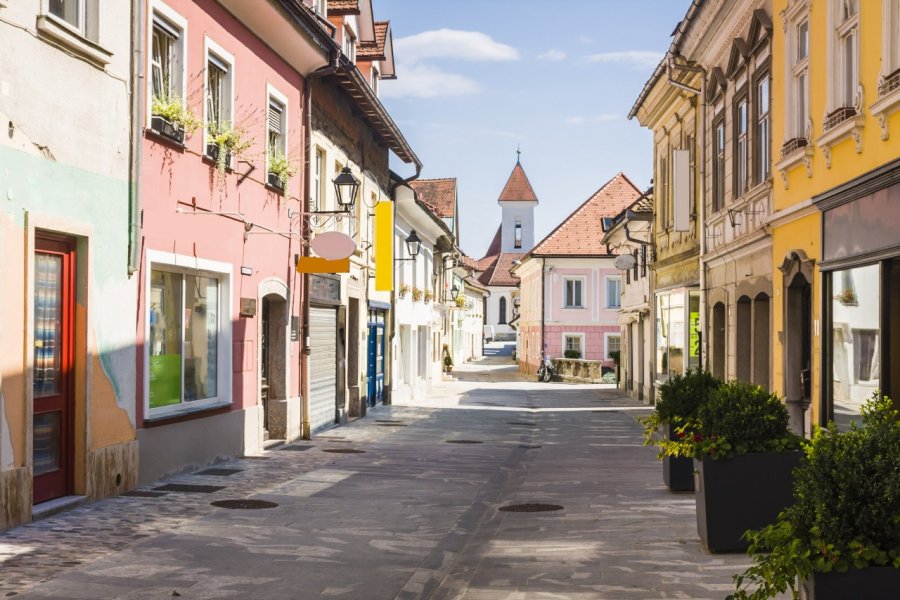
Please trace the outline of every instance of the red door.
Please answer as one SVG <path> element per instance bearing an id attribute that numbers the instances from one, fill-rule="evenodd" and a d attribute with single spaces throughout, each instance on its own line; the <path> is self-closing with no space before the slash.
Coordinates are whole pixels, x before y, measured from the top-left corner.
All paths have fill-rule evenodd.
<path id="1" fill-rule="evenodd" d="M 38 235 L 35 242 L 33 309 L 34 313 L 33 420 L 33 500 L 35 504 L 68 494 L 71 490 L 72 471 L 71 430 L 73 398 L 73 384 L 74 258 L 74 244 L 62 238 L 46 237 Z"/>

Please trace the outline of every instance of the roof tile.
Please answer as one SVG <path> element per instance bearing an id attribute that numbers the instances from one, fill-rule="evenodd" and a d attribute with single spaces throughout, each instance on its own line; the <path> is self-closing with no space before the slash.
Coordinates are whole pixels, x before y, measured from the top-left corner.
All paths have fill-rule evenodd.
<path id="1" fill-rule="evenodd" d="M 414 190 L 418 198 L 430 207 L 435 215 L 441 218 L 453 218 L 455 213 L 457 194 L 457 178 L 446 178 L 444 179 L 418 179 L 409 182 L 410 187 Z"/>
<path id="2" fill-rule="evenodd" d="M 373 42 L 360 44 L 357 49 L 357 60 L 386 60 L 385 51 L 385 47 L 386 39 L 389 27 L 389 21 L 377 21 L 374 23 L 375 33 L 375 41 Z"/>
<path id="3" fill-rule="evenodd" d="M 530 201 L 537 202 L 538 200 L 525 172 L 520 163 L 517 162 L 510 176 L 499 197 L 498 201 Z"/>

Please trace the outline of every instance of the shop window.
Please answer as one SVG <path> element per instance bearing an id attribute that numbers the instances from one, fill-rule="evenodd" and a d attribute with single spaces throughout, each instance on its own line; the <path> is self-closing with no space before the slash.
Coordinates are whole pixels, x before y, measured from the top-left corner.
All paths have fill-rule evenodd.
<path id="1" fill-rule="evenodd" d="M 711 355 L 712 373 L 716 378 L 725 379 L 726 350 L 725 346 L 726 340 L 725 330 L 726 326 L 726 311 L 724 303 L 718 302 L 713 306 L 712 317 L 712 338 Z"/>
<path id="2" fill-rule="evenodd" d="M 753 299 L 753 383 L 768 389 L 769 385 L 769 358 L 770 330 L 769 323 L 770 315 L 769 296 L 761 292 Z"/>

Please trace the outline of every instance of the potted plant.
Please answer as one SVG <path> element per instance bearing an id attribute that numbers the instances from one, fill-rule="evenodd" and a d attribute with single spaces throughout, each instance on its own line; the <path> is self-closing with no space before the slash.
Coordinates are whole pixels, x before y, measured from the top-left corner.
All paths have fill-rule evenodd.
<path id="1" fill-rule="evenodd" d="M 414 302 L 418 302 L 422 299 L 423 295 L 423 291 L 417 287 L 413 287 L 412 290 L 412 298 Z"/>
<path id="2" fill-rule="evenodd" d="M 858 301 L 857 296 L 855 292 L 852 288 L 844 288 L 836 295 L 833 297 L 837 300 L 842 304 L 846 306 L 858 306 Z"/>
<path id="3" fill-rule="evenodd" d="M 466 305 L 466 298 L 462 296 L 458 296 L 455 300 L 455 304 L 457 308 L 464 308 Z"/>
<path id="4" fill-rule="evenodd" d="M 659 443 L 663 440 L 673 441 L 678 440 L 677 431 L 681 430 L 682 435 L 692 435 L 689 424 L 695 420 L 698 408 L 708 400 L 710 394 L 723 383 L 706 371 L 696 370 L 689 370 L 684 375 L 676 374 L 660 385 L 654 412 L 640 420 L 645 429 L 645 445 Z M 663 463 L 663 481 L 671 491 L 694 491 L 693 458 L 663 452 L 659 455 Z M 662 438 L 656 436 L 661 432 Z"/>
<path id="5" fill-rule="evenodd" d="M 569 359 L 581 359 L 581 353 L 577 350 L 568 349 L 564 351 L 564 358 Z"/>
<path id="6" fill-rule="evenodd" d="M 452 372 L 453 366 L 454 363 L 447 344 L 444 344 L 442 349 L 443 357 L 443 368 L 444 372 L 448 373 Z"/>
<path id="7" fill-rule="evenodd" d="M 151 102 L 151 119 L 150 128 L 157 133 L 179 144 L 183 144 L 186 136 L 194 133 L 200 127 L 200 122 L 186 106 L 183 100 L 178 96 L 164 97 L 153 95 Z"/>
<path id="8" fill-rule="evenodd" d="M 239 156 L 250 147 L 251 142 L 243 139 L 243 132 L 227 122 L 208 124 L 208 141 L 206 151 L 207 156 L 215 161 L 216 168 L 220 176 L 224 175 L 225 170 L 230 164 L 232 157 Z"/>
<path id="9" fill-rule="evenodd" d="M 267 184 L 280 190 L 285 190 L 289 181 L 296 173 L 296 169 L 292 166 L 287 157 L 278 152 L 270 152 L 268 160 L 267 175 Z"/>
<path id="10" fill-rule="evenodd" d="M 851 598 L 886 598 L 900 590 L 900 440 L 900 420 L 891 400 L 876 394 L 862 408 L 862 426 L 851 425 L 849 432 L 838 432 L 833 423 L 826 429 L 816 429 L 806 451 L 806 461 L 795 471 L 794 504 L 779 515 L 776 522 L 759 531 L 747 532 L 754 564 L 735 578 L 737 592 L 728 597 L 735 600 L 760 600 L 790 591 L 796 600 L 801 590 L 806 599 L 823 600 Z"/>
<path id="11" fill-rule="evenodd" d="M 750 529 L 758 529 L 774 522 L 779 513 L 792 503 L 793 470 L 800 464 L 803 454 L 800 449 L 803 439 L 791 432 L 788 427 L 789 417 L 786 407 L 778 397 L 759 386 L 732 380 L 719 386 L 697 410 L 696 419 L 676 430 L 677 440 L 665 440 L 660 443 L 665 453 L 694 458 L 696 508 L 698 531 L 702 542 L 711 552 L 746 550 L 749 545 L 743 534 Z"/>
<path id="12" fill-rule="evenodd" d="M 432 301 L 434 297 L 434 293 L 431 289 L 426 289 L 424 292 L 424 299 L 426 303 L 428 303 Z"/>
<path id="13" fill-rule="evenodd" d="M 400 298 L 404 298 L 409 291 L 410 290 L 410 286 L 406 284 L 401 284 L 399 287 L 398 293 Z"/>

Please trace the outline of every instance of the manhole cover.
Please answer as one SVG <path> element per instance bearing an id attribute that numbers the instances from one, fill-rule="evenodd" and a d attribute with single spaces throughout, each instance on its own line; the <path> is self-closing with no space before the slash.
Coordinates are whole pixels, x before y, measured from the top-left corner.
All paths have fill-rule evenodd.
<path id="1" fill-rule="evenodd" d="M 121 495 L 128 497 L 147 498 L 156 498 L 166 496 L 165 492 L 161 492 L 138 490 L 132 490 L 134 491 L 127 492 Z"/>
<path id="2" fill-rule="evenodd" d="M 384 422 L 380 423 L 376 423 L 376 426 L 389 427 L 404 427 L 408 426 L 404 423 L 391 423 Z"/>
<path id="3" fill-rule="evenodd" d="M 167 484 L 159 487 L 153 488 L 154 491 L 173 492 L 196 493 L 212 493 L 224 489 L 224 486 L 201 485 L 183 484 Z"/>
<path id="4" fill-rule="evenodd" d="M 564 507 L 560 505 L 537 503 L 525 503 L 519 504 L 509 505 L 499 508 L 500 511 L 509 512 L 545 512 L 562 510 Z"/>
<path id="5" fill-rule="evenodd" d="M 542 445 L 520 445 L 517 447 L 521 448 L 526 449 L 538 449 L 542 447 Z"/>
<path id="6" fill-rule="evenodd" d="M 365 453 L 365 451 L 351 448 L 331 448 L 327 449 L 322 449 L 323 452 L 341 454 L 350 454 Z"/>
<path id="7" fill-rule="evenodd" d="M 242 472 L 242 469 L 218 468 L 211 468 L 204 470 L 197 473 L 198 475 L 219 476 L 227 477 L 237 473 Z"/>
<path id="8" fill-rule="evenodd" d="M 211 502 L 211 505 L 221 508 L 232 509 L 263 509 L 274 508 L 278 506 L 278 504 L 273 502 L 263 500 L 251 499 L 228 499 Z"/>
<path id="9" fill-rule="evenodd" d="M 291 445 L 289 446 L 283 446 L 278 450 L 289 451 L 305 451 L 314 447 L 310 445 Z"/>
<path id="10" fill-rule="evenodd" d="M 471 440 L 461 439 L 459 440 L 446 440 L 446 443 L 461 444 L 481 444 L 484 442 L 476 440 Z"/>
<path id="11" fill-rule="evenodd" d="M 507 425 L 524 426 L 537 427 L 537 424 L 532 422 L 508 422 Z"/>

